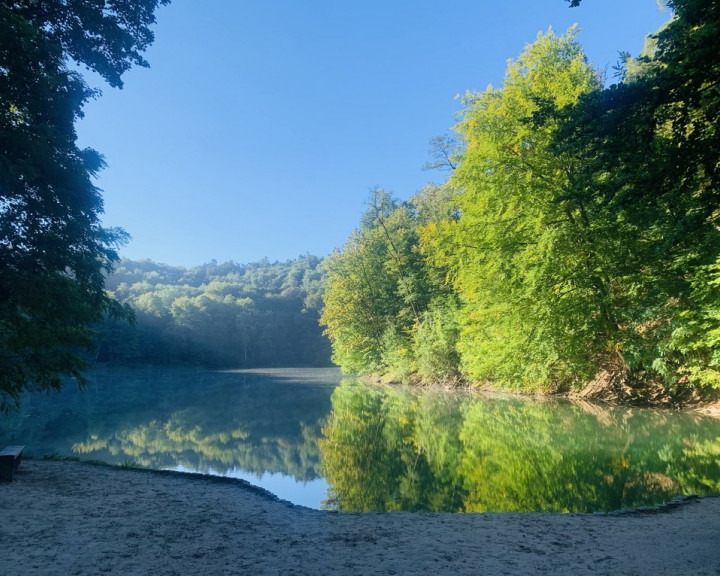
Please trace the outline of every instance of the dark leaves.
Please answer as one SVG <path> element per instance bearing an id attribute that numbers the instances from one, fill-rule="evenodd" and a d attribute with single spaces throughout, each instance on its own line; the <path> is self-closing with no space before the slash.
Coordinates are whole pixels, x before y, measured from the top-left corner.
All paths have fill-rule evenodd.
<path id="1" fill-rule="evenodd" d="M 103 228 L 99 219 L 103 209 L 102 196 L 92 180 L 104 166 L 102 155 L 91 149 L 80 150 L 76 144 L 75 121 L 81 117 L 84 104 L 99 93 L 89 88 L 80 74 L 67 68 L 69 58 L 98 72 L 113 86 L 121 86 L 121 75 L 134 64 L 147 65 L 140 55 L 154 38 L 148 26 L 154 22 L 154 9 L 169 0 L 122 1 L 50 0 L 39 2 L 27 0 L 0 4 L 0 405 L 8 399 L 16 401 L 23 389 L 58 389 L 62 376 L 73 376 L 80 381 L 83 364 L 77 352 L 92 345 L 91 325 L 107 314 L 131 318 L 131 312 L 110 299 L 104 291 L 104 275 L 117 259 L 116 247 L 128 237 L 122 231 Z"/>

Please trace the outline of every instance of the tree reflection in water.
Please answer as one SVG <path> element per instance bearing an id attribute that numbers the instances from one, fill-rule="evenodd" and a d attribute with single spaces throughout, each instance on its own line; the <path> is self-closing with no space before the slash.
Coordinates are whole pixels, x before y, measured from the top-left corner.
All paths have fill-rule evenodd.
<path id="1" fill-rule="evenodd" d="M 344 511 L 603 511 L 667 501 L 677 494 L 707 494 L 720 491 L 720 421 L 698 414 L 614 407 L 462 392 L 366 385 L 354 380 L 342 380 L 337 370 L 267 370 L 222 373 L 209 371 L 140 369 L 99 371 L 93 374 L 93 385 L 81 394 L 70 385 L 58 395 L 29 397 L 21 410 L 0 419 L 0 434 L 8 444 L 23 444 L 35 457 L 53 453 L 158 468 L 179 469 L 234 476 L 240 471 L 254 475 L 277 474 L 302 484 L 325 478 L 329 487 L 324 507 Z"/>
<path id="2" fill-rule="evenodd" d="M 254 474 L 275 473 L 291 476 L 299 482 L 309 482 L 322 476 L 317 440 L 330 406 L 330 395 L 340 378 L 338 371 L 330 369 L 278 369 L 226 372 L 180 369 L 99 370 L 91 374 L 92 386 L 82 393 L 71 386 L 51 397 L 29 396 L 19 413 L 10 414 L 0 425 L 0 435 L 25 445 L 28 452 L 37 456 L 56 454 L 159 469 L 179 469 L 223 475 L 239 470 Z"/>
<path id="3" fill-rule="evenodd" d="M 319 444 L 330 492 L 326 507 L 343 511 L 543 511 L 592 512 L 655 504 L 667 501 L 677 494 L 706 494 L 719 491 L 720 483 L 720 421 L 688 413 L 567 403 L 556 400 L 537 401 L 522 398 L 362 385 L 358 383 L 344 383 L 332 393 L 332 411 Z"/>

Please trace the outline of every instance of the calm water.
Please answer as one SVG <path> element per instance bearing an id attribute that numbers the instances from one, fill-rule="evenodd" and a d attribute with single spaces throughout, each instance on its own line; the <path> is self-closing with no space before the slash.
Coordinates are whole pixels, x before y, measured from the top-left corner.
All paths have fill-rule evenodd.
<path id="1" fill-rule="evenodd" d="M 154 468 L 198 472 L 243 478 L 299 505 L 348 511 L 603 511 L 667 501 L 677 494 L 708 494 L 720 491 L 720 421 L 695 414 L 611 407 L 547 400 L 539 402 L 521 398 L 371 386 L 345 379 L 335 369 L 281 369 L 217 372 L 212 371 L 143 369 L 98 371 L 91 374 L 92 385 L 81 394 L 72 383 L 61 393 L 27 397 L 20 412 L 0 416 L 0 444 L 25 444 L 26 452 L 37 457 L 53 454 Z"/>

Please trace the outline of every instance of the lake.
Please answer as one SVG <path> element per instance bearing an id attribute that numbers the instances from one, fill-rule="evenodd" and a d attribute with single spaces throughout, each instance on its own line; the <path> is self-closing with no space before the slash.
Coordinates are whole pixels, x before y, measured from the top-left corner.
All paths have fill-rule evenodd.
<path id="1" fill-rule="evenodd" d="M 21 410 L 0 416 L 0 443 L 25 445 L 27 455 L 71 457 L 117 464 L 242 478 L 298 505 L 344 511 L 546 511 L 591 512 L 658 504 L 681 494 L 705 495 L 720 492 L 720 420 L 694 413 L 574 403 L 548 397 L 541 400 L 501 395 L 368 385 L 340 375 L 337 369 L 284 369 L 217 371 L 186 369 L 103 369 L 90 372 L 91 385 L 81 393 L 72 382 L 59 394 L 25 396 Z"/>

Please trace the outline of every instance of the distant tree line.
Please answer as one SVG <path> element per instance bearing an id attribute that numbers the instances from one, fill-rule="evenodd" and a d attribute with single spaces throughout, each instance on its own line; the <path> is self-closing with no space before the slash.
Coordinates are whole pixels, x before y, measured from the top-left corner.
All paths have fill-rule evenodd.
<path id="1" fill-rule="evenodd" d="M 109 317 L 97 330 L 95 360 L 100 362 L 154 364 L 200 364 L 206 366 L 242 367 L 263 366 L 314 366 L 330 364 L 330 346 L 319 324 L 324 276 L 321 258 L 307 255 L 285 262 L 271 262 L 267 260 L 246 264 L 212 262 L 188 269 L 144 260 L 140 261 L 122 260 L 106 280 L 106 287 L 112 298 L 135 309 L 135 326 Z"/>
<path id="2" fill-rule="evenodd" d="M 616 84 L 606 87 L 604 79 L 587 61 L 573 28 L 565 34 L 543 33 L 510 64 L 502 87 L 467 94 L 454 138 L 435 139 L 434 164 L 450 169 L 447 184 L 428 188 L 404 203 L 382 190 L 373 190 L 362 222 L 343 248 L 330 257 L 323 321 L 333 345 L 333 357 L 347 372 L 374 373 L 395 380 L 488 382 L 508 388 L 566 390 L 584 387 L 589 382 L 625 397 L 651 394 L 683 400 L 697 391 L 720 389 L 720 133 L 720 55 L 715 45 L 720 32 L 720 3 L 710 0 L 672 0 L 672 19 L 648 40 L 639 58 L 622 55 Z"/>

